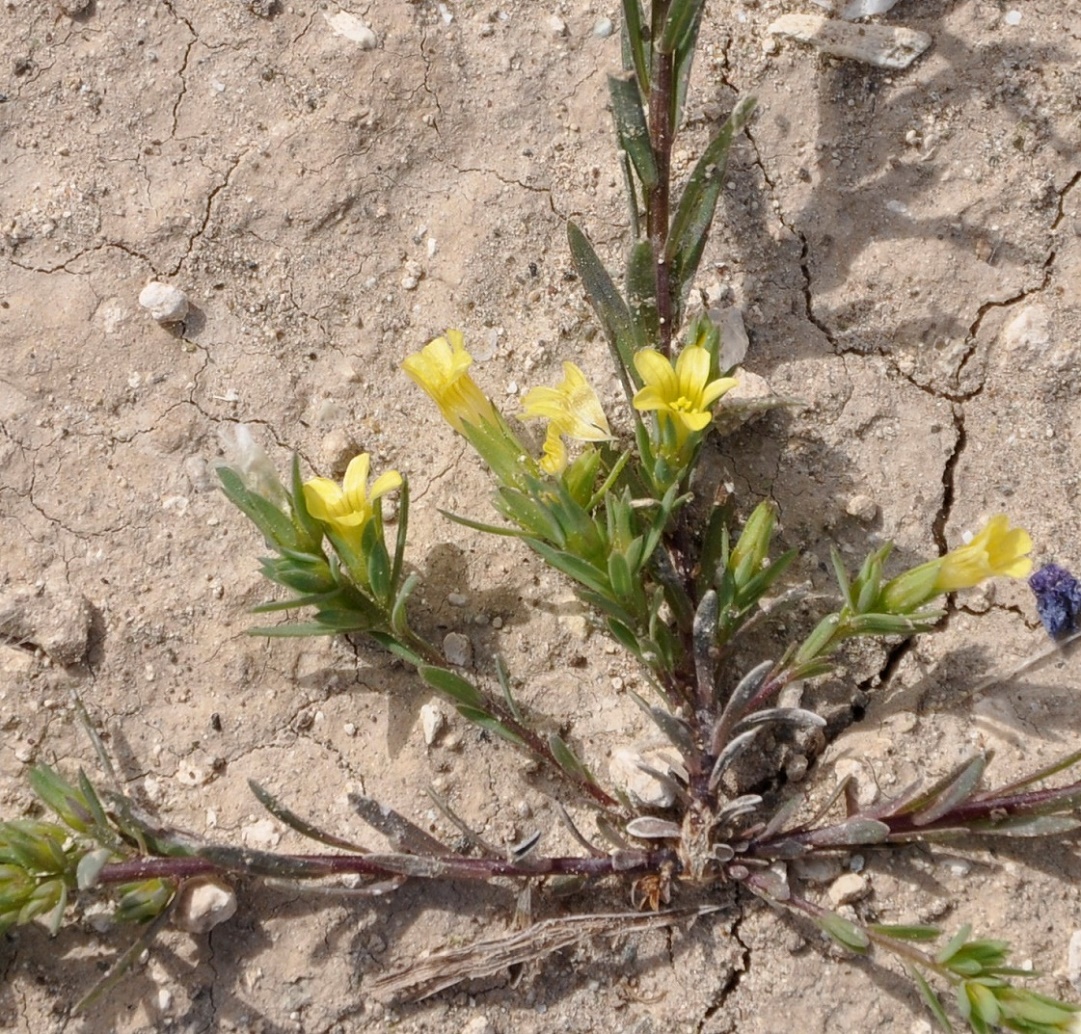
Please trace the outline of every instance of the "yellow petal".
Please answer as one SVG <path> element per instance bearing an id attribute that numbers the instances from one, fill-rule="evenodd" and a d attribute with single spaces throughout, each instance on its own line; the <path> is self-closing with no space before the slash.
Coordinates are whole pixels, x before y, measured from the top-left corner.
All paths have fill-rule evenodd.
<path id="1" fill-rule="evenodd" d="M 679 382 L 669 360 L 654 349 L 642 349 L 634 355 L 634 364 L 646 386 L 655 388 L 661 397 L 669 400 L 679 396 Z M 635 403 L 637 408 L 641 408 Z"/>
<path id="2" fill-rule="evenodd" d="M 719 378 L 706 386 L 702 394 L 702 404 L 703 408 L 708 408 L 718 399 L 737 385 L 739 381 L 735 378 Z"/>
<path id="3" fill-rule="evenodd" d="M 700 401 L 702 393 L 708 379 L 710 367 L 710 357 L 706 349 L 696 346 L 691 346 L 684 349 L 677 358 L 675 370 L 679 394 L 698 404 L 699 408 L 703 408 Z"/>
<path id="4" fill-rule="evenodd" d="M 359 490 L 361 501 L 366 497 L 368 480 L 370 469 L 370 458 L 368 453 L 361 453 L 352 459 L 347 467 L 343 482 L 343 489 L 345 496 L 351 500 Z"/>
<path id="5" fill-rule="evenodd" d="M 370 489 L 370 499 L 373 501 L 392 491 L 399 489 L 402 485 L 403 480 L 399 472 L 392 470 L 388 470 L 378 477 Z"/>

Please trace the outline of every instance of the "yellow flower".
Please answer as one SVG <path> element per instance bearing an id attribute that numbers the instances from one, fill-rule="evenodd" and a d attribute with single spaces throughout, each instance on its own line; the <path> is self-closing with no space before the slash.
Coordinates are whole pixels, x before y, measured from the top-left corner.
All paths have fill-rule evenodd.
<path id="1" fill-rule="evenodd" d="M 948 592 L 973 586 L 991 576 L 1002 575 L 1018 578 L 1027 576 L 1031 572 L 1032 560 L 1026 555 L 1032 550 L 1032 540 L 1027 532 L 1019 528 L 1010 529 L 1006 515 L 995 515 L 969 543 L 952 551 L 941 559 L 936 585 L 939 592 Z"/>
<path id="2" fill-rule="evenodd" d="M 1003 575 L 1021 579 L 1029 574 L 1033 563 L 1028 555 L 1032 548 L 1031 536 L 1021 528 L 1009 528 L 1009 519 L 1004 515 L 995 515 L 971 541 L 937 559 L 917 567 L 895 578 L 883 588 L 883 608 L 890 613 L 907 613 L 923 605 L 935 596 L 974 586 L 991 577 Z"/>
<path id="3" fill-rule="evenodd" d="M 556 387 L 533 387 L 522 399 L 523 410 L 520 416 L 524 419 L 545 419 L 549 421 L 541 467 L 549 474 L 558 475 L 567 467 L 567 454 L 562 436 L 576 440 L 591 442 L 607 440 L 612 437 L 608 423 L 597 396 L 580 369 L 572 362 L 563 362 L 564 380 Z"/>
<path id="4" fill-rule="evenodd" d="M 662 419 L 669 419 L 675 428 L 677 445 L 681 445 L 690 434 L 703 431 L 712 421 L 711 405 L 738 383 L 735 378 L 720 378 L 709 382 L 710 353 L 701 346 L 693 345 L 682 349 L 674 367 L 669 359 L 653 349 L 643 349 L 636 353 L 634 359 L 635 366 L 644 383 L 633 399 L 634 407 L 642 411 L 657 410 Z"/>
<path id="5" fill-rule="evenodd" d="M 464 425 L 480 426 L 499 422 L 491 403 L 467 372 L 474 360 L 464 347 L 464 336 L 459 330 L 448 330 L 445 336 L 432 340 L 420 352 L 406 358 L 402 365 L 405 371 L 438 405 L 443 416 L 456 431 L 465 434 Z"/>
<path id="6" fill-rule="evenodd" d="M 359 555 L 363 530 L 373 515 L 373 503 L 386 494 L 401 487 L 403 479 L 397 471 L 386 471 L 369 487 L 370 456 L 363 452 L 354 458 L 349 464 L 341 487 L 330 479 L 319 477 L 307 481 L 303 486 L 305 502 L 311 516 L 330 527 Z"/>

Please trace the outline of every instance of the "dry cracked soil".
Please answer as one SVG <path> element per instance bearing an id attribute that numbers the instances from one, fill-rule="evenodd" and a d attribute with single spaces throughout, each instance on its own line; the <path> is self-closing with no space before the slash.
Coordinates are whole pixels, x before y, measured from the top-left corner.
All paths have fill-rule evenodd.
<path id="1" fill-rule="evenodd" d="M 306 470 L 334 476 L 357 449 L 412 479 L 412 559 L 424 579 L 416 607 L 429 634 L 467 634 L 482 675 L 502 653 L 524 700 L 558 718 L 602 774 L 614 749 L 650 735 L 626 690 L 644 687 L 633 666 L 590 629 L 567 588 L 523 549 L 447 523 L 439 508 L 489 518 L 485 474 L 400 371 L 401 360 L 447 326 L 462 327 L 477 358 L 477 380 L 509 412 L 528 385 L 555 382 L 563 358 L 585 367 L 618 427 L 628 418 L 565 245 L 565 220 L 578 218 L 613 263 L 626 241 L 620 175 L 606 103 L 606 75 L 620 67 L 615 0 L 381 0 L 352 4 L 226 0 L 5 0 L 0 18 L 0 797 L 5 818 L 33 813 L 25 769 L 35 761 L 95 767 L 69 695 L 75 689 L 99 723 L 130 792 L 166 822 L 211 838 L 287 850 L 305 845 L 259 809 L 246 784 L 256 778 L 320 825 L 371 840 L 345 795 L 361 789 L 449 838 L 455 834 L 424 792 L 433 783 L 487 839 L 504 844 L 540 828 L 554 849 L 566 839 L 549 798 L 523 774 L 520 758 L 452 716 L 429 748 L 417 714 L 428 698 L 397 664 L 343 641 L 250 638 L 248 610 L 268 595 L 255 563 L 262 543 L 214 486 L 224 435 L 244 422 L 284 468 L 295 448 Z M 902 0 L 883 20 L 929 32 L 934 45 L 906 71 L 886 71 L 771 40 L 765 29 L 781 13 L 819 10 L 792 0 L 717 0 L 709 5 L 688 117 L 674 161 L 681 175 L 739 94 L 756 93 L 760 111 L 735 147 L 696 296 L 741 313 L 751 340 L 745 368 L 802 405 L 770 413 L 726 438 L 717 461 L 743 509 L 765 495 L 778 502 L 785 542 L 802 548 L 796 575 L 828 593 L 830 543 L 851 562 L 892 537 L 898 566 L 931 557 L 999 511 L 1031 530 L 1038 559 L 1081 566 L 1076 510 L 1081 473 L 1074 428 L 1081 422 L 1081 4 L 1073 0 Z M 513 890 L 409 885 L 381 900 L 240 883 L 238 915 L 206 936 L 171 932 L 83 1018 L 68 1011 L 131 939 L 90 908 L 53 940 L 37 925 L 16 929 L 0 943 L 0 1028 L 17 1032 L 186 1031 L 741 1032 L 924 1032 L 930 1020 L 899 968 L 840 958 L 813 931 L 738 899 L 693 926 L 601 937 L 417 1003 L 380 1003 L 365 986 L 403 961 L 510 928 Z M 1026 585 L 1012 582 L 959 597 L 939 632 L 903 649 L 864 650 L 817 692 L 842 734 L 810 765 L 789 764 L 790 781 L 828 788 L 843 771 L 872 771 L 883 793 L 988 748 L 1000 781 L 1078 747 L 1081 713 L 1068 659 L 972 696 L 966 688 L 1045 644 Z M 1005 935 L 1044 972 L 1036 987 L 1072 998 L 1066 945 L 1081 922 L 1081 861 L 1069 843 L 906 851 L 862 859 L 870 893 L 854 906 L 865 918 L 928 920 Z M 151 279 L 183 289 L 192 306 L 184 323 L 160 326 L 137 303 Z M 631 908 L 618 886 L 563 900 L 537 896 L 536 917 Z M 842 863 L 804 874 L 808 894 L 823 897 Z"/>

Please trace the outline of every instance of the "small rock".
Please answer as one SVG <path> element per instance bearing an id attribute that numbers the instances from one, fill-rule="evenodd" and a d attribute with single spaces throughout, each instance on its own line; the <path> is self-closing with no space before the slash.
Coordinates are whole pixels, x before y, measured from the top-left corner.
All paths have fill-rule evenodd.
<path id="1" fill-rule="evenodd" d="M 194 878 L 183 885 L 174 915 L 174 922 L 177 927 L 188 932 L 199 934 L 205 933 L 231 918 L 237 911 L 236 897 L 231 887 L 219 880 L 212 878 Z"/>
<path id="2" fill-rule="evenodd" d="M 792 872 L 798 879 L 817 884 L 825 884 L 838 878 L 844 872 L 841 858 L 828 855 L 811 855 L 795 859 L 792 863 Z"/>
<path id="3" fill-rule="evenodd" d="M 87 650 L 91 619 L 90 603 L 83 596 L 76 594 L 59 594 L 46 589 L 24 589 L 10 592 L 0 597 L 0 626 L 6 639 L 24 646 L 37 646 L 55 662 L 64 666 L 76 664 L 83 660 Z"/>
<path id="4" fill-rule="evenodd" d="M 840 877 L 832 883 L 828 891 L 828 898 L 834 907 L 853 903 L 867 896 L 871 889 L 869 882 L 864 876 L 854 873 L 849 873 Z"/>
<path id="5" fill-rule="evenodd" d="M 461 1029 L 461 1034 L 494 1034 L 494 1029 L 489 1019 L 484 1016 L 477 1016 L 470 1019 Z"/>
<path id="6" fill-rule="evenodd" d="M 458 592 L 452 592 L 447 595 L 447 601 L 450 606 L 457 608 L 465 607 L 468 603 L 468 596 Z"/>
<path id="7" fill-rule="evenodd" d="M 1010 9 L 1005 15 L 1003 20 L 1005 24 L 1012 27 L 1020 24 L 1022 19 L 1022 14 L 1020 10 L 1014 9 Z"/>
<path id="8" fill-rule="evenodd" d="M 869 496 L 865 494 L 856 494 L 850 498 L 846 506 L 846 511 L 850 516 L 854 517 L 864 523 L 870 523 L 875 520 L 879 512 L 878 504 Z"/>
<path id="9" fill-rule="evenodd" d="M 1002 332 L 1003 343 L 1007 349 L 1036 354 L 1047 349 L 1051 343 L 1051 317 L 1047 309 L 1038 302 L 1026 306 L 1008 323 Z"/>
<path id="10" fill-rule="evenodd" d="M 877 787 L 873 779 L 869 777 L 868 770 L 861 760 L 854 758 L 842 758 L 835 763 L 834 770 L 838 782 L 851 776 L 855 787 L 857 803 L 865 807 L 873 803 L 877 796 Z"/>
<path id="11" fill-rule="evenodd" d="M 721 349 L 718 361 L 719 368 L 723 371 L 731 370 L 741 364 L 746 356 L 749 346 L 749 340 L 742 312 L 738 307 L 732 306 L 710 311 L 710 315 L 719 328 L 721 335 Z"/>
<path id="12" fill-rule="evenodd" d="M 345 471 L 349 463 L 359 452 L 358 445 L 350 432 L 343 428 L 337 428 L 325 435 L 320 444 L 320 452 L 323 463 L 335 476 L 341 476 Z"/>
<path id="13" fill-rule="evenodd" d="M 599 17 L 595 23 L 592 31 L 595 38 L 604 39 L 610 37 L 614 29 L 613 23 L 610 18 L 604 17 Z"/>
<path id="14" fill-rule="evenodd" d="M 473 655 L 473 646 L 468 637 L 460 633 L 448 633 L 443 639 L 443 650 L 446 660 L 452 665 L 458 667 L 472 667 Z"/>
<path id="15" fill-rule="evenodd" d="M 715 416 L 715 425 L 720 434 L 730 434 L 768 411 L 782 406 L 786 403 L 775 394 L 767 381 L 759 375 L 740 368 L 732 373 L 738 382 L 723 398 Z"/>
<path id="16" fill-rule="evenodd" d="M 374 49 L 377 45 L 377 38 L 374 32 L 359 17 L 344 11 L 339 11 L 333 15 L 323 14 L 324 18 L 335 34 L 357 43 L 362 50 Z"/>
<path id="17" fill-rule="evenodd" d="M 167 988 L 159 988 L 157 994 L 157 1005 L 159 1013 L 168 1013 L 172 1008 L 174 997 L 171 991 Z"/>
<path id="18" fill-rule="evenodd" d="M 856 60 L 883 68 L 905 69 L 930 47 L 932 39 L 927 33 L 898 26 L 873 24 L 854 24 L 817 15 L 785 14 L 768 26 L 767 32 L 811 44 L 826 54 Z"/>
<path id="19" fill-rule="evenodd" d="M 183 321 L 187 317 L 189 310 L 189 301 L 184 292 L 174 286 L 157 281 L 151 281 L 141 291 L 138 300 L 141 307 L 148 311 L 152 318 L 160 324 L 165 324 Z"/>
<path id="20" fill-rule="evenodd" d="M 202 456 L 192 455 L 184 459 L 183 466 L 184 472 L 194 490 L 201 493 L 214 490 L 215 485 L 214 480 L 211 476 L 207 462 Z"/>
<path id="21" fill-rule="evenodd" d="M 183 760 L 178 767 L 176 774 L 176 780 L 186 787 L 197 787 L 206 784 L 210 778 L 210 770 Z"/>
<path id="22" fill-rule="evenodd" d="M 567 24 L 562 18 L 557 15 L 553 15 L 548 18 L 546 23 L 549 33 L 556 38 L 567 36 L 568 32 Z"/>
<path id="23" fill-rule="evenodd" d="M 641 749 L 619 748 L 614 750 L 610 764 L 610 777 L 614 782 L 623 787 L 633 800 L 643 807 L 654 808 L 668 808 L 676 802 L 673 787 L 640 768 L 640 762 L 662 773 L 668 772 L 670 764 L 679 764 L 675 748 L 663 748 Z"/>
<path id="24" fill-rule="evenodd" d="M 241 828 L 240 833 L 241 841 L 245 846 L 259 850 L 273 850 L 280 841 L 280 835 L 273 821 L 268 818 L 263 818 L 250 823 Z"/>
<path id="25" fill-rule="evenodd" d="M 425 745 L 431 747 L 446 724 L 446 717 L 436 704 L 424 704 L 420 709 L 420 718 Z"/>
<path id="26" fill-rule="evenodd" d="M 86 12 L 90 6 L 92 0 L 57 0 L 57 5 L 62 13 L 70 17 L 75 17 Z"/>
<path id="27" fill-rule="evenodd" d="M 1068 948 L 1067 971 L 1068 979 L 1077 992 L 1081 995 L 1081 930 L 1075 930 L 1071 936 Z"/>

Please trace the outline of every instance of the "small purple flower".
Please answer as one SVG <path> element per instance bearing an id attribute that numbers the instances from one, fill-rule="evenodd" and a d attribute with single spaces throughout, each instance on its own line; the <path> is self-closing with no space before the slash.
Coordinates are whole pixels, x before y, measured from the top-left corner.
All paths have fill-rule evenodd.
<path id="1" fill-rule="evenodd" d="M 1081 616 L 1081 583 L 1066 570 L 1054 564 L 1047 564 L 1027 580 L 1036 597 L 1037 609 L 1043 625 L 1050 636 L 1057 640 L 1078 629 Z"/>

